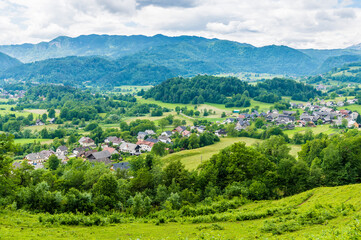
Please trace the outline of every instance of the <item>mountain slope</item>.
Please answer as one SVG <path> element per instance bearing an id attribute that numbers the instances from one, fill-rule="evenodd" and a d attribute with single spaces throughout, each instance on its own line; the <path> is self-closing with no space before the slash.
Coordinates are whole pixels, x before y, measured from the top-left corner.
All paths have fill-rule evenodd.
<path id="1" fill-rule="evenodd" d="M 0 46 L 0 50 L 9 55 L 17 58 L 24 62 L 30 62 L 48 59 L 51 58 L 60 58 L 68 56 L 94 56 L 92 55 L 112 57 L 113 59 L 134 54 L 140 51 L 158 46 L 173 44 L 177 44 L 183 42 L 193 43 L 202 42 L 208 42 L 217 41 L 217 39 L 208 39 L 200 37 L 188 36 L 170 37 L 162 35 L 156 35 L 151 37 L 140 35 L 125 36 L 111 35 L 83 35 L 73 38 L 63 36 L 56 38 L 49 42 L 43 42 L 36 44 L 6 45 Z M 248 44 L 239 44 L 246 46 L 252 46 Z"/>
<path id="2" fill-rule="evenodd" d="M 122 65 L 112 60 L 96 57 L 75 57 L 71 57 L 52 59 L 25 64 L 9 69 L 0 75 L 0 79 L 12 78 L 18 80 L 31 81 L 45 83 L 61 83 L 67 85 L 75 85 L 79 86 L 83 85 L 104 86 L 113 86 L 139 84 L 153 84 L 171 77 L 175 75 L 170 70 L 162 66 L 158 66 L 151 64 L 126 63 Z"/>
<path id="3" fill-rule="evenodd" d="M 0 52 L 0 72 L 1 72 L 9 68 L 23 64 L 20 61 L 5 54 Z"/>
<path id="4" fill-rule="evenodd" d="M 165 66 L 183 75 L 188 76 L 205 73 L 210 74 L 237 72 L 252 72 L 263 73 L 286 74 L 308 74 L 314 70 L 315 64 L 309 56 L 297 50 L 284 46 L 268 46 L 259 48 L 244 46 L 234 42 L 219 40 L 215 42 L 205 42 L 194 44 L 186 43 L 182 43 L 174 45 L 161 46 L 146 50 L 133 55 L 122 58 L 118 61 L 135 62 L 141 62 L 145 63 L 150 62 Z"/>

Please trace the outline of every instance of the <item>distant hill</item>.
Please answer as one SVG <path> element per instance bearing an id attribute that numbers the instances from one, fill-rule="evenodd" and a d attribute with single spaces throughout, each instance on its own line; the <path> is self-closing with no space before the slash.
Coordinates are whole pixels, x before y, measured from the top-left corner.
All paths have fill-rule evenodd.
<path id="1" fill-rule="evenodd" d="M 1 72 L 9 68 L 23 64 L 20 61 L 5 54 L 0 52 L 0 72 Z"/>
<path id="2" fill-rule="evenodd" d="M 356 44 L 347 48 L 347 49 L 354 50 L 361 50 L 361 43 L 357 44 Z"/>
<path id="3" fill-rule="evenodd" d="M 0 79 L 4 79 L 11 78 L 21 80 L 45 83 L 62 83 L 66 85 L 70 85 L 83 86 L 87 85 L 100 86 L 112 86 L 142 84 L 153 84 L 165 80 L 175 75 L 170 70 L 165 67 L 152 64 L 126 63 L 123 65 L 115 61 L 98 57 L 67 57 L 65 58 L 51 59 L 20 65 L 9 69 L 0 75 Z"/>
<path id="4" fill-rule="evenodd" d="M 233 104 L 232 106 L 244 107 L 245 104 L 241 103 L 250 97 L 263 102 L 273 103 L 281 99 L 280 96 L 290 96 L 294 100 L 301 100 L 306 101 L 322 94 L 310 85 L 306 85 L 292 80 L 276 78 L 259 83 L 254 86 L 238 79 L 234 77 L 228 77 L 202 76 L 200 75 L 192 78 L 183 78 L 179 77 L 166 80 L 160 84 L 153 87 L 144 93 L 143 98 L 152 98 L 169 103 L 182 103 L 186 104 L 191 103 L 202 103 L 206 102 L 230 105 Z"/>
<path id="5" fill-rule="evenodd" d="M 160 34 L 151 37 L 140 35 L 125 36 L 113 35 L 94 35 L 83 35 L 74 38 L 63 36 L 56 38 L 49 42 L 43 42 L 36 44 L 6 45 L 0 46 L 0 51 L 23 61 L 24 63 L 31 62 L 53 58 L 60 58 L 70 56 L 106 56 L 114 59 L 134 54 L 146 49 L 150 49 L 159 46 L 163 46 L 177 44 L 184 42 L 191 44 L 205 42 L 214 42 L 219 40 L 217 39 L 208 39 L 200 37 L 190 36 L 169 37 Z M 247 44 L 236 43 L 241 46 L 252 46 Z"/>
<path id="6" fill-rule="evenodd" d="M 299 50 L 284 46 L 275 46 L 255 47 L 249 44 L 231 41 L 190 36 L 169 37 L 162 35 L 156 35 L 152 37 L 137 35 L 133 36 L 99 35 L 85 35 L 74 38 L 66 37 L 59 37 L 49 42 L 44 42 L 37 44 L 7 45 L 0 46 L 1 51 L 28 64 L 8 69 L 0 75 L 0 79 L 7 78 L 13 78 L 19 80 L 73 84 L 83 84 L 108 85 L 112 86 L 128 84 L 157 84 L 169 78 L 178 76 L 191 77 L 200 74 L 222 74 L 246 72 L 277 74 L 293 76 L 303 76 L 326 72 L 335 67 L 339 67 L 347 63 L 358 61 L 361 57 L 361 51 L 353 49 L 340 49 L 328 50 L 306 49 Z"/>

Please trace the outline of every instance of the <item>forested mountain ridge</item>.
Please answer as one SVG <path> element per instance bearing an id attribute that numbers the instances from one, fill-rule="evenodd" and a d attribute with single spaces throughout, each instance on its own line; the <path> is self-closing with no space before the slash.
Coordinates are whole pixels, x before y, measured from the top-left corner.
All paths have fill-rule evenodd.
<path id="1" fill-rule="evenodd" d="M 112 86 L 123 85 L 142 84 L 146 85 L 151 84 L 155 84 L 166 79 L 175 76 L 170 70 L 165 67 L 152 64 L 125 63 L 119 63 L 110 59 L 107 59 L 99 57 L 77 57 L 73 56 L 64 58 L 52 59 L 31 63 L 29 63 L 14 67 L 3 73 L 0 73 L 0 79 L 5 79 L 12 78 L 18 80 L 46 83 L 61 83 L 66 85 L 79 86 L 89 85 L 98 86 Z"/>
<path id="2" fill-rule="evenodd" d="M 232 41 L 189 36 L 170 37 L 162 35 L 157 35 L 150 37 L 140 35 L 128 36 L 93 35 L 85 35 L 74 38 L 66 37 L 59 37 L 49 42 L 44 42 L 37 44 L 7 45 L 0 46 L 0 51 L 28 63 L 27 64 L 8 69 L 1 75 L 0 79 L 12 78 L 18 80 L 41 82 L 53 82 L 66 84 L 111 86 L 136 84 L 140 85 L 157 84 L 169 78 L 178 76 L 191 77 L 201 74 L 222 74 L 246 72 L 290 75 L 294 76 L 307 75 L 325 72 L 349 62 L 358 61 L 361 57 L 359 50 L 349 49 L 322 50 L 312 49 L 297 50 L 286 46 L 278 46 L 274 45 L 261 47 L 255 47 L 251 45 Z"/>
<path id="3" fill-rule="evenodd" d="M 9 68 L 23 64 L 20 61 L 5 54 L 0 52 L 0 72 L 1 72 Z"/>
<path id="4" fill-rule="evenodd" d="M 143 50 L 153 48 L 157 46 L 163 46 L 185 42 L 192 44 L 201 43 L 216 42 L 221 40 L 215 39 L 210 39 L 193 36 L 168 37 L 160 34 L 150 37 L 142 35 L 133 35 L 129 36 L 119 35 L 99 35 L 93 34 L 91 35 L 83 35 L 73 38 L 65 36 L 58 37 L 48 42 L 43 42 L 36 44 L 4 45 L 0 46 L 0 51 L 17 58 L 26 63 L 43 60 L 51 58 L 60 58 L 70 56 L 106 56 L 115 59 L 125 56 L 134 54 Z M 247 44 L 235 43 L 238 45 L 252 47 L 251 45 Z"/>

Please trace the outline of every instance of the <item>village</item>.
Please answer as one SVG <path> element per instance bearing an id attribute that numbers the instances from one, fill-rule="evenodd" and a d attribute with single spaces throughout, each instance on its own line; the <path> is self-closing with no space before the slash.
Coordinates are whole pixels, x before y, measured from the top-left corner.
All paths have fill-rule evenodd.
<path id="1" fill-rule="evenodd" d="M 291 107 L 287 110 L 279 111 L 274 109 L 266 112 L 260 112 L 254 111 L 250 113 L 239 113 L 235 116 L 229 117 L 222 121 L 217 121 L 209 126 L 216 125 L 215 129 L 203 125 L 197 126 L 179 126 L 170 131 L 164 131 L 159 134 L 152 130 L 147 130 L 136 133 L 137 142 L 127 142 L 122 139 L 115 136 L 110 136 L 105 139 L 103 143 L 97 145 L 94 140 L 86 136 L 80 138 L 77 143 L 77 147 L 73 149 L 69 149 L 65 146 L 61 146 L 53 150 L 45 150 L 35 153 L 31 153 L 25 156 L 25 160 L 36 168 L 45 168 L 44 163 L 48 160 L 51 155 L 55 155 L 64 165 L 70 158 L 81 158 L 85 161 L 94 162 L 100 162 L 110 166 L 111 170 L 124 169 L 130 168 L 128 162 L 125 162 L 126 156 L 137 156 L 142 154 L 151 152 L 154 145 L 160 142 L 169 146 L 173 144 L 173 140 L 175 135 L 181 138 L 189 138 L 193 133 L 197 135 L 207 132 L 211 132 L 219 137 L 227 137 L 226 127 L 234 123 L 234 129 L 238 131 L 246 130 L 254 123 L 256 119 L 262 119 L 265 123 L 264 128 L 274 126 L 278 126 L 284 130 L 291 130 L 296 128 L 309 127 L 315 127 L 318 125 L 328 124 L 332 127 L 355 128 L 359 128 L 358 120 L 360 117 L 356 111 L 344 110 L 337 110 L 336 107 L 341 107 L 358 103 L 356 99 L 352 99 L 344 102 L 339 102 L 319 100 L 317 103 L 290 103 Z M 44 123 L 37 119 L 36 125 L 43 125 Z"/>

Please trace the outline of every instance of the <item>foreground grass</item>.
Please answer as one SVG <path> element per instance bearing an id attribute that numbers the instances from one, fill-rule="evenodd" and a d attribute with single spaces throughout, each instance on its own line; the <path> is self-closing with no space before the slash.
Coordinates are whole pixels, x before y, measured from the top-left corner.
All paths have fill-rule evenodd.
<path id="1" fill-rule="evenodd" d="M 181 219 L 177 222 L 167 222 L 156 226 L 154 219 L 136 219 L 129 223 L 117 224 L 106 224 L 102 226 L 69 226 L 44 224 L 39 222 L 39 217 L 45 214 L 33 214 L 18 210 L 0 210 L 0 239 L 138 239 L 142 240 L 151 239 L 360 239 L 361 228 L 357 229 L 357 222 L 353 219 L 359 219 L 361 200 L 359 196 L 361 189 L 361 184 L 336 187 L 326 187 L 314 189 L 297 195 L 279 200 L 258 201 L 245 204 L 238 208 L 221 214 L 212 214 L 208 216 L 233 214 L 234 218 L 223 221 L 213 220 L 209 218 L 203 223 L 193 223 L 185 218 Z M 253 220 L 241 219 L 235 216 L 253 216 Z"/>

